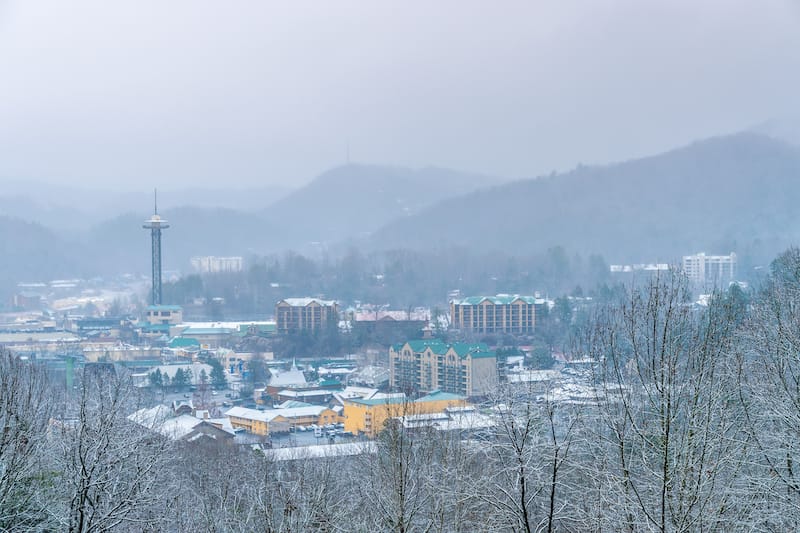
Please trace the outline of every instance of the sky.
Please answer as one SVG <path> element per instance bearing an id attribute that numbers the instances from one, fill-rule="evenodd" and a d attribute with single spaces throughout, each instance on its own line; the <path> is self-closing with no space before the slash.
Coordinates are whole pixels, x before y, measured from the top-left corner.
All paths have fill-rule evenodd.
<path id="1" fill-rule="evenodd" d="M 88 1 L 0 0 L 0 179 L 33 180 L 119 190 L 186 187 L 300 186 L 328 168 L 350 161 L 418 167 L 433 165 L 511 178 L 531 177 L 586 164 L 601 164 L 660 152 L 701 138 L 738 131 L 772 118 L 800 115 L 800 0 L 714 0 L 404 1 L 307 1 L 303 2 L 174 0 Z"/>

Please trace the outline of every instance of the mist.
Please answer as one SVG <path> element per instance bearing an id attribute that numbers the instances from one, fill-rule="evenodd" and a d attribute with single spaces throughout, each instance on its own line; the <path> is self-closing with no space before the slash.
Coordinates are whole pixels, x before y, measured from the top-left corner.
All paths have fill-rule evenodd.
<path id="1" fill-rule="evenodd" d="M 622 1 L 511 2 L 501 5 L 479 2 L 394 3 L 346 2 L 292 5 L 274 2 L 141 1 L 135 2 L 0 2 L 0 178 L 137 192 L 155 187 L 205 187 L 300 186 L 328 168 L 351 161 L 419 167 L 434 165 L 514 179 L 570 169 L 580 163 L 605 163 L 659 152 L 698 138 L 735 131 L 798 111 L 796 96 L 800 87 L 800 9 L 792 1 Z"/>

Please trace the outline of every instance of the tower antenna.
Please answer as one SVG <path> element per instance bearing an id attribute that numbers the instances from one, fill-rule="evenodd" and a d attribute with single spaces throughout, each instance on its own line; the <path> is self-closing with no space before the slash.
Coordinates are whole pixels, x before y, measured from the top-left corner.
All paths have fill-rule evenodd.
<path id="1" fill-rule="evenodd" d="M 162 230 L 169 228 L 167 220 L 161 218 L 157 212 L 157 189 L 154 189 L 154 214 L 146 221 L 142 228 L 151 230 L 151 244 L 152 248 L 151 252 L 152 282 L 151 305 L 159 305 L 162 303 L 162 272 L 161 249 L 161 240 Z"/>

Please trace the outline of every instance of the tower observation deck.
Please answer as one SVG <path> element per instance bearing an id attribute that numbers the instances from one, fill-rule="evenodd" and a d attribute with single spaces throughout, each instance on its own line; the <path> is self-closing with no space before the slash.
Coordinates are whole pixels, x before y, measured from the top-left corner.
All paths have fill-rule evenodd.
<path id="1" fill-rule="evenodd" d="M 160 305 L 162 302 L 162 288 L 161 247 L 161 233 L 163 229 L 169 228 L 167 220 L 163 219 L 158 215 L 157 206 L 157 193 L 155 194 L 154 213 L 145 223 L 142 227 L 151 230 L 152 252 L 152 282 L 151 305 Z"/>

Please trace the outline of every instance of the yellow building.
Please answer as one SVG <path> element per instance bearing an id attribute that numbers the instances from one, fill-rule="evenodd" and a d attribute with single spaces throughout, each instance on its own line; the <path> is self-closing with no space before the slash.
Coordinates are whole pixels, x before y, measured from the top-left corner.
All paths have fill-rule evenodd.
<path id="1" fill-rule="evenodd" d="M 535 298 L 530 296 L 508 295 L 499 295 L 490 297 L 471 297 L 450 301 L 451 321 L 451 328 L 481 334 L 504 333 L 514 333 L 519 334 L 532 333 L 535 326 Z"/>
<path id="2" fill-rule="evenodd" d="M 292 426 L 311 426 L 312 424 L 325 425 L 339 422 L 340 418 L 336 412 L 324 406 L 310 406 L 280 409 L 261 410 L 238 407 L 233 407 L 225 413 L 234 428 L 241 428 L 253 434 L 267 436 L 273 433 L 284 433 L 289 432 Z"/>
<path id="3" fill-rule="evenodd" d="M 377 399 L 344 399 L 344 418 L 345 430 L 355 434 L 362 433 L 373 438 L 382 430 L 389 419 L 396 417 L 425 414 L 442 413 L 448 408 L 457 407 L 463 407 L 467 405 L 466 398 L 459 395 L 438 391 L 434 391 L 429 394 L 412 402 L 407 397 L 395 396 Z"/>
<path id="4" fill-rule="evenodd" d="M 276 327 L 279 334 L 295 333 L 301 331 L 307 331 L 311 332 L 323 330 L 331 326 L 338 327 L 339 314 L 336 302 L 312 298 L 288 298 L 278 302 L 275 309 Z"/>
<path id="5" fill-rule="evenodd" d="M 448 344 L 438 339 L 410 341 L 390 347 L 389 353 L 390 365 L 390 387 L 404 391 L 426 392 L 437 390 L 471 397 L 484 395 L 498 385 L 498 375 L 496 353 L 483 343 L 458 343 Z"/>

